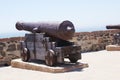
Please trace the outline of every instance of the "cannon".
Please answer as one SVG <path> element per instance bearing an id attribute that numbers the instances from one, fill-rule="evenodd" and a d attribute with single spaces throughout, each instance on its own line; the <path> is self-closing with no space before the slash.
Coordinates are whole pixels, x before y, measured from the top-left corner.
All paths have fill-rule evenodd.
<path id="1" fill-rule="evenodd" d="M 107 25 L 106 28 L 109 29 L 120 29 L 120 25 Z"/>
<path id="2" fill-rule="evenodd" d="M 81 51 L 81 46 L 75 45 L 74 42 L 69 41 L 73 36 L 75 31 L 73 23 L 67 20 L 66 21 L 60 22 L 45 22 L 33 23 L 17 22 L 16 25 L 16 29 L 21 30 L 23 30 L 28 31 L 32 33 L 29 33 L 25 34 L 25 40 L 20 42 L 21 46 L 21 50 L 20 51 L 22 60 L 25 61 L 36 60 L 40 60 L 45 61 L 46 65 L 51 66 L 53 66 L 59 64 L 63 64 L 65 63 L 64 58 L 68 58 L 69 59 L 71 63 L 76 63 L 80 58 L 81 60 L 81 56 L 80 49 Z"/>
<path id="3" fill-rule="evenodd" d="M 118 33 L 117 33 L 113 35 L 114 39 L 114 44 L 116 44 L 120 45 L 120 32 Z M 106 28 L 109 29 L 119 29 L 120 31 L 120 25 L 107 25 Z"/>
<path id="4" fill-rule="evenodd" d="M 16 28 L 19 30 L 24 30 L 32 32 L 41 33 L 43 32 L 54 37 L 55 37 L 65 40 L 71 39 L 74 34 L 75 31 L 74 26 L 72 23 L 73 22 L 67 21 L 62 21 L 64 22 L 59 23 L 61 22 L 53 22 L 47 23 L 49 22 L 45 23 L 47 22 L 32 23 L 23 23 L 17 22 L 16 24 Z"/>

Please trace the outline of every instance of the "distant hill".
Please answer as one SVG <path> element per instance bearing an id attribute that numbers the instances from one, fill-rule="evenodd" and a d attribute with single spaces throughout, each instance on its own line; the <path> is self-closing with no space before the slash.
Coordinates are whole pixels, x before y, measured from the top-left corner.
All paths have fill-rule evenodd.
<path id="1" fill-rule="evenodd" d="M 14 32 L 8 33 L 10 32 L 6 33 L 0 33 L 0 38 L 4 38 L 17 37 L 21 37 L 25 35 L 25 33 L 30 33 L 26 31 L 17 31 L 19 32 Z M 81 27 L 77 28 L 76 26 L 76 32 L 88 32 L 97 31 L 106 30 L 104 26 L 102 27 L 87 27 L 87 28 L 85 27 Z"/>
<path id="2" fill-rule="evenodd" d="M 12 33 L 2 33 L 0 34 L 0 38 L 4 38 L 17 37 L 21 37 L 25 35 L 25 32 L 12 32 L 14 33 L 10 32 Z"/>
<path id="3" fill-rule="evenodd" d="M 78 28 L 76 26 L 75 28 L 76 32 L 88 32 L 97 31 L 106 30 L 106 27 L 104 26 L 95 26 L 91 27 L 93 26 L 89 27 L 91 26 L 87 27 L 82 26 Z"/>

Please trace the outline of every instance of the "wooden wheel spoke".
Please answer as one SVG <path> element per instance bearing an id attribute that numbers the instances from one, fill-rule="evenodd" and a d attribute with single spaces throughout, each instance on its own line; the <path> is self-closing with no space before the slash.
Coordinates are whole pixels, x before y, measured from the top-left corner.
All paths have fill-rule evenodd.
<path id="1" fill-rule="evenodd" d="M 28 61 L 30 57 L 30 53 L 28 49 L 26 48 L 24 49 L 23 50 L 21 54 L 22 60 L 24 61 Z"/>
<path id="2" fill-rule="evenodd" d="M 49 50 L 47 53 L 46 58 L 45 60 L 47 65 L 50 66 L 51 66 L 55 65 L 57 61 L 55 61 L 56 59 L 55 55 L 53 50 Z"/>

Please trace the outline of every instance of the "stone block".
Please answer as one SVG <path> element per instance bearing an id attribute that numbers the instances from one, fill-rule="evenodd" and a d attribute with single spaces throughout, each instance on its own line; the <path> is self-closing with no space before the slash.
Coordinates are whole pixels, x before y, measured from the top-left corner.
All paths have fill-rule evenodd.
<path id="1" fill-rule="evenodd" d="M 0 46 L 6 47 L 5 46 L 7 45 L 5 43 L 1 42 L 0 41 Z"/>
<path id="2" fill-rule="evenodd" d="M 3 51 L 3 46 L 0 46 L 0 51 Z"/>
<path id="3" fill-rule="evenodd" d="M 8 44 L 8 48 L 7 51 L 15 51 L 16 49 L 16 45 L 14 44 L 10 44 L 9 46 Z"/>
<path id="4" fill-rule="evenodd" d="M 71 64 L 64 64 L 63 66 L 63 64 L 56 66 L 52 67 L 48 66 L 43 63 L 39 64 L 41 63 L 31 62 L 24 62 L 20 59 L 16 59 L 11 61 L 11 66 L 17 68 L 25 69 L 30 70 L 40 71 L 54 73 L 59 73 L 71 71 L 77 69 L 82 69 L 88 67 L 88 64 L 83 63 Z"/>
<path id="5" fill-rule="evenodd" d="M 21 45 L 19 44 L 17 44 L 17 50 L 20 50 L 21 49 Z"/>

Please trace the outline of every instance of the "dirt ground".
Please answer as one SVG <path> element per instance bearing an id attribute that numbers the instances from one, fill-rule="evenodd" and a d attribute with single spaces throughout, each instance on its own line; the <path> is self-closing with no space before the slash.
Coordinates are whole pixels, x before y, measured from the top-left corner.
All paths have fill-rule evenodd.
<path id="1" fill-rule="evenodd" d="M 11 66 L 7 67 L 0 67 L 0 80 L 120 80 L 120 51 L 110 51 L 102 50 L 104 51 L 93 52 L 83 53 L 82 56 L 82 60 L 79 60 L 79 62 L 88 63 L 89 67 L 87 68 L 81 69 L 83 70 L 77 69 L 73 71 L 62 73 L 50 73 L 37 71 L 27 70 L 15 68 L 9 67 Z"/>

